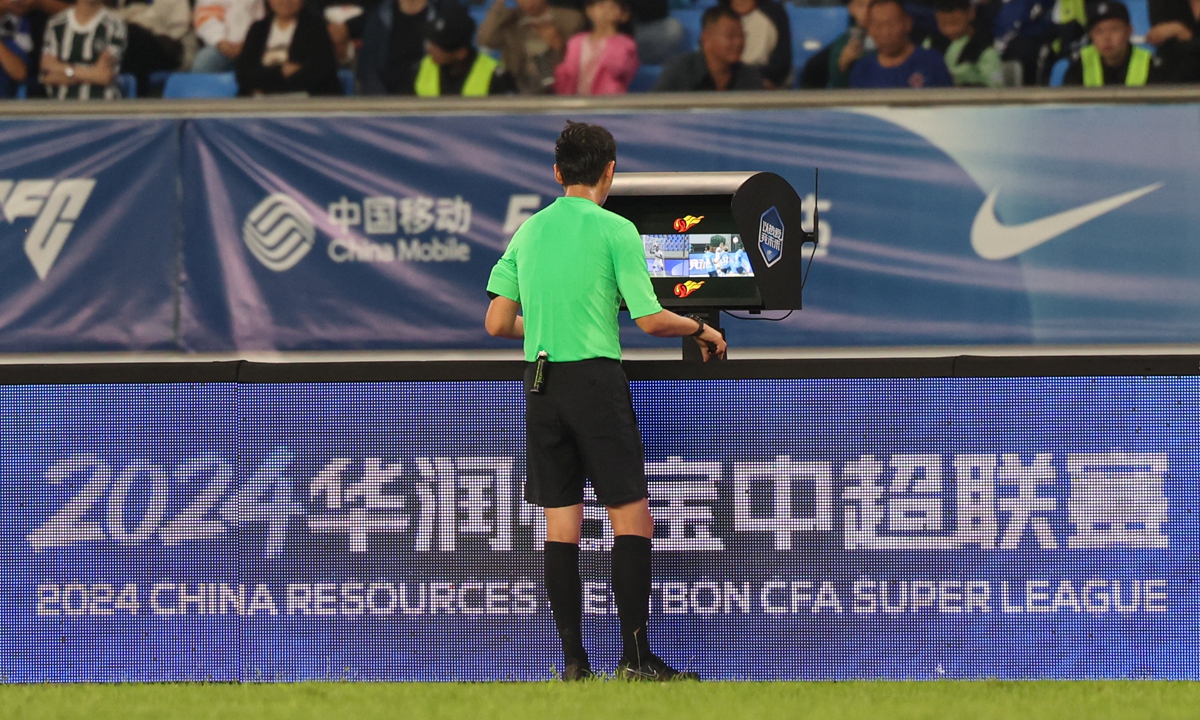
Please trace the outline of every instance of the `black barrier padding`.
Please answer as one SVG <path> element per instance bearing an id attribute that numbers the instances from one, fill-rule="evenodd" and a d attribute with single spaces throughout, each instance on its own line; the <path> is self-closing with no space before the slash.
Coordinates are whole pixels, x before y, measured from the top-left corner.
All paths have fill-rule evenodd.
<path id="1" fill-rule="evenodd" d="M 238 378 L 240 382 L 250 384 L 269 383 L 432 381 L 492 381 L 521 380 L 526 363 L 519 361 L 428 361 L 424 362 L 282 363 L 245 363 Z"/>
<path id="2" fill-rule="evenodd" d="M 959 377 L 1081 377 L 1104 376 L 1188 376 L 1200 374 L 1200 357 L 1192 355 L 1159 355 L 1151 356 L 991 357 L 971 356 L 961 356 L 955 359 L 954 376 Z"/>
<path id="3" fill-rule="evenodd" d="M 836 378 L 1030 377 L 1200 376 L 1200 355 L 1151 355 L 1147 356 L 1057 356 L 995 357 L 965 356 L 932 358 L 737 360 L 714 363 L 686 363 L 675 360 L 623 362 L 626 373 L 631 380 L 734 380 Z M 500 381 L 521 379 L 526 363 L 517 361 L 348 362 L 296 363 L 264 363 L 244 361 L 214 362 L 0 365 L 0 385 L 145 384 L 176 383 L 279 383 L 457 381 Z"/>
<path id="4" fill-rule="evenodd" d="M 63 385 L 86 384 L 150 384 L 173 383 L 226 383 L 239 382 L 239 367 L 245 361 L 222 361 L 215 362 L 123 363 L 41 364 L 19 365 L 0 365 L 0 385 Z"/>

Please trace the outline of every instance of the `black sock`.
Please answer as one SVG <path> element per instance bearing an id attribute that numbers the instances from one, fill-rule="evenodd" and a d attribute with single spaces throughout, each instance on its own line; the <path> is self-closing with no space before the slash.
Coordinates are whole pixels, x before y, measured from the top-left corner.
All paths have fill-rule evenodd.
<path id="1" fill-rule="evenodd" d="M 613 589 L 620 619 L 622 641 L 624 646 L 624 659 L 639 664 L 651 656 L 647 634 L 651 588 L 651 558 L 652 542 L 649 538 L 633 535 L 622 535 L 615 538 L 612 550 L 612 567 Z"/>
<path id="2" fill-rule="evenodd" d="M 577 544 L 547 541 L 544 545 L 544 579 L 555 623 L 562 643 L 564 658 L 569 661 L 574 660 L 587 664 L 588 658 L 582 642 L 581 626 L 582 612 L 582 583 L 579 571 L 579 548 Z"/>

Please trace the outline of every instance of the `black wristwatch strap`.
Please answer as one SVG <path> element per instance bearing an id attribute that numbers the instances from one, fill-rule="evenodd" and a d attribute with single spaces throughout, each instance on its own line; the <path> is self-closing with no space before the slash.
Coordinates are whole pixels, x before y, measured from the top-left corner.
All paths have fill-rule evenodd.
<path id="1" fill-rule="evenodd" d="M 697 322 L 698 324 L 698 328 L 692 335 L 692 337 L 699 337 L 704 333 L 706 326 L 705 322 L 698 316 L 694 314 L 689 314 L 684 317 L 686 317 Z"/>

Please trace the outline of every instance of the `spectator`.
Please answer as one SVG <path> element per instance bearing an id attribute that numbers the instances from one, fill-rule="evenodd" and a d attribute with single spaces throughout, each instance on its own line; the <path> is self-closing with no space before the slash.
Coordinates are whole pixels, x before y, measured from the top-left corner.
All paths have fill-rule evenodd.
<path id="1" fill-rule="evenodd" d="M 977 29 L 975 25 L 975 10 L 970 0 L 935 0 L 934 11 L 939 35 L 935 35 L 926 41 L 926 47 L 931 47 L 941 53 L 956 86 L 1003 87 L 1003 67 L 991 34 Z"/>
<path id="2" fill-rule="evenodd" d="M 1166 81 L 1160 59 L 1154 58 L 1149 51 L 1131 44 L 1132 29 L 1128 10 L 1124 4 L 1115 0 L 1106 0 L 1095 7 L 1088 17 L 1088 34 L 1091 44 L 1084 46 L 1074 58 L 1064 77 L 1063 85 L 1095 87 L 1106 85 L 1119 85 L 1138 86 Z"/>
<path id="3" fill-rule="evenodd" d="M 721 4 L 729 6 L 741 19 L 745 38 L 745 47 L 741 59 L 742 64 L 760 66 L 763 77 L 771 87 L 779 87 L 786 84 L 791 73 L 793 59 L 792 55 L 790 23 L 786 10 L 776 0 L 721 0 Z"/>
<path id="4" fill-rule="evenodd" d="M 269 0 L 270 12 L 267 17 L 254 23 L 247 32 L 243 49 L 235 62 L 240 96 L 286 93 L 305 93 L 311 96 L 343 94 L 337 75 L 337 68 L 332 41 L 323 18 L 301 11 L 303 0 Z"/>
<path id="5" fill-rule="evenodd" d="M 1053 58 L 1061 48 L 1066 48 L 1083 33 L 1083 17 L 1075 17 L 1075 7 L 1082 14 L 1083 0 L 1068 0 L 1057 4 L 1065 11 L 1056 13 L 1056 0 L 1005 0 L 995 14 L 993 32 L 1002 60 L 1019 62 L 1022 67 L 1022 85 L 1036 85 L 1053 62 Z"/>
<path id="6" fill-rule="evenodd" d="M 263 0 L 197 0 L 194 18 L 196 34 L 205 44 L 197 54 L 191 68 L 192 72 L 209 73 L 218 73 L 231 71 L 241 50 L 250 26 L 264 17 L 265 11 Z"/>
<path id="7" fill-rule="evenodd" d="M 684 51 L 686 31 L 682 23 L 677 19 L 670 16 L 670 0 L 630 0 L 631 11 L 640 63 L 646 65 L 660 65 Z"/>
<path id="8" fill-rule="evenodd" d="M 578 33 L 568 41 L 565 58 L 555 71 L 555 92 L 561 95 L 597 95 L 626 93 L 639 66 L 637 45 L 631 36 L 621 30 L 628 27 L 630 9 L 620 0 L 587 0 L 585 12 L 592 26 L 591 32 Z"/>
<path id="9" fill-rule="evenodd" d="M 178 70 L 183 63 L 185 52 L 183 41 L 191 28 L 192 12 L 188 0 L 120 0 L 116 12 L 127 24 L 127 46 L 121 64 L 122 71 L 134 75 L 141 89 L 150 88 L 149 76 L 155 72 Z"/>
<path id="10" fill-rule="evenodd" d="M 29 20 L 26 16 L 28 5 L 27 0 L 0 0 L 0 98 L 11 98 L 15 96 L 19 87 L 24 84 L 29 75 L 29 64 L 32 45 Z"/>
<path id="11" fill-rule="evenodd" d="M 46 96 L 46 91 L 40 80 L 41 75 L 40 66 L 46 29 L 49 19 L 72 6 L 62 0 L 28 0 L 28 8 L 27 17 L 30 23 L 30 34 L 32 41 L 32 49 L 30 55 L 28 77 L 26 83 L 28 90 L 29 97 L 41 98 Z"/>
<path id="12" fill-rule="evenodd" d="M 116 14 L 104 7 L 101 0 L 77 0 L 76 4 L 50 19 L 46 27 L 41 64 L 42 82 L 46 85 L 50 96 L 59 99 L 115 99 L 121 96 L 117 83 L 118 70 L 126 44 L 126 25 Z"/>
<path id="13" fill-rule="evenodd" d="M 352 66 L 362 44 L 367 21 L 382 5 L 384 0 L 304 0 L 304 11 L 324 18 L 334 44 L 335 54 L 340 65 L 346 67 Z"/>
<path id="14" fill-rule="evenodd" d="M 899 0 L 872 0 L 869 7 L 867 29 L 876 46 L 876 53 L 865 56 L 855 64 L 850 77 L 850 87 L 855 88 L 951 87 L 953 81 L 941 56 L 933 50 L 915 46 L 910 38 L 913 23 Z"/>
<path id="15" fill-rule="evenodd" d="M 361 92 L 367 95 L 412 94 L 415 68 L 425 54 L 424 35 L 426 25 L 434 18 L 437 9 L 427 0 L 384 0 L 369 12 L 363 32 L 363 44 L 358 60 L 357 74 Z"/>
<path id="16" fill-rule="evenodd" d="M 545 94 L 553 91 L 555 70 L 564 58 L 566 40 L 581 30 L 584 24 L 582 15 L 576 10 L 549 6 L 546 0 L 516 0 L 517 8 L 506 7 L 506 0 L 495 0 L 479 29 L 479 44 L 501 51 L 504 66 L 514 75 L 520 94 Z"/>
<path id="17" fill-rule="evenodd" d="M 517 93 L 517 83 L 511 74 L 502 68 L 497 61 L 472 46 L 472 38 L 475 33 L 475 21 L 457 4 L 449 2 L 442 6 L 437 16 L 426 25 L 425 32 L 427 52 L 415 74 L 415 95 L 422 97 L 457 96 L 474 97 Z"/>
<path id="18" fill-rule="evenodd" d="M 1158 55 L 1177 81 L 1195 82 L 1200 72 L 1200 3 L 1187 0 L 1150 0 L 1149 9 L 1152 26 L 1146 36 L 1146 42 L 1156 46 Z"/>
<path id="19" fill-rule="evenodd" d="M 701 22 L 700 50 L 678 56 L 667 63 L 654 89 L 658 91 L 760 90 L 764 87 L 760 68 L 740 62 L 746 44 L 740 17 L 728 7 L 718 5 L 705 10 Z"/>
<path id="20" fill-rule="evenodd" d="M 811 58 L 806 64 L 801 74 L 801 87 L 807 89 L 830 88 L 849 88 L 849 76 L 854 64 L 867 52 L 874 52 L 874 44 L 865 31 L 870 0 L 849 0 L 847 5 L 850 21 L 850 27 L 831 43 Z"/>

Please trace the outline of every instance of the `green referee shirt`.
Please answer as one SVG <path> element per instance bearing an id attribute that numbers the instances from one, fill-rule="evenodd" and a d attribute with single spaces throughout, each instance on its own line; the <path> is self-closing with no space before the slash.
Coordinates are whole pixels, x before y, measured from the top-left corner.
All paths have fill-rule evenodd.
<path id="1" fill-rule="evenodd" d="M 652 289 L 641 238 L 631 221 L 605 210 L 586 198 L 562 197 L 530 218 L 515 233 L 504 255 L 492 270 L 486 291 L 521 303 L 524 321 L 526 361 L 534 362 L 539 351 L 545 350 L 551 362 L 570 362 L 596 358 L 621 359 L 617 313 L 623 297 L 633 319 L 657 313 L 662 309 Z"/>

